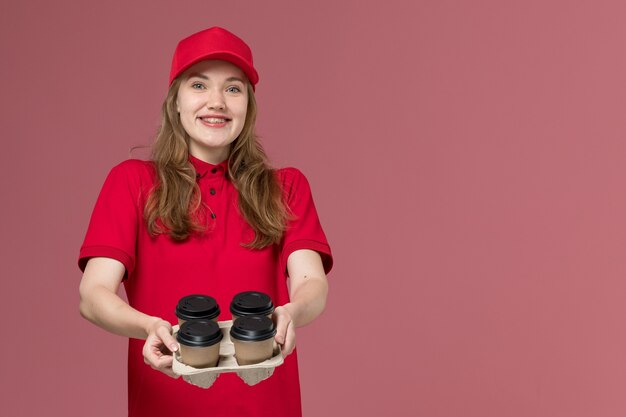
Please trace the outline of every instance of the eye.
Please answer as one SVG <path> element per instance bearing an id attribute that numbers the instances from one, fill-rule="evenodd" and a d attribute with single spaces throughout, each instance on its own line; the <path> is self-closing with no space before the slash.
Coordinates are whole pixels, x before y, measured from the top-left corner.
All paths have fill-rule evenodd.
<path id="1" fill-rule="evenodd" d="M 204 85 L 202 83 L 198 82 L 195 82 L 191 84 L 191 87 L 194 89 L 200 89 L 204 88 Z"/>
<path id="2" fill-rule="evenodd" d="M 235 86 L 229 86 L 226 91 L 230 93 L 240 93 L 241 91 L 241 89 L 239 87 Z"/>

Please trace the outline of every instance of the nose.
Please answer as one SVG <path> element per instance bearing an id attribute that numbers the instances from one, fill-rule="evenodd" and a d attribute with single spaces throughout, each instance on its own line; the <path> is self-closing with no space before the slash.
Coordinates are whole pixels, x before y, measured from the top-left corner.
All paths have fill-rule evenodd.
<path id="1" fill-rule="evenodd" d="M 211 89 L 207 95 L 207 100 L 206 105 L 208 109 L 225 109 L 225 103 L 224 96 L 221 91 L 215 89 Z"/>

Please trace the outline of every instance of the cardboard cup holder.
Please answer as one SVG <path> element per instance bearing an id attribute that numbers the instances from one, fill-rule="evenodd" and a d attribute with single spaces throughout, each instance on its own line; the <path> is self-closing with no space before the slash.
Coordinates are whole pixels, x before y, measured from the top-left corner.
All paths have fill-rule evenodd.
<path id="1" fill-rule="evenodd" d="M 273 354 L 272 358 L 260 363 L 248 365 L 238 365 L 235 356 L 235 349 L 230 337 L 230 330 L 233 320 L 217 322 L 223 335 L 219 348 L 219 360 L 217 366 L 206 368 L 195 368 L 181 362 L 180 350 L 174 353 L 172 369 L 177 374 L 181 375 L 185 381 L 193 385 L 203 388 L 209 388 L 222 373 L 230 372 L 234 372 L 247 384 L 251 386 L 256 384 L 270 377 L 273 373 L 275 368 L 283 363 L 284 358 L 279 346 L 274 342 Z M 175 338 L 180 326 L 176 325 L 172 329 Z"/>

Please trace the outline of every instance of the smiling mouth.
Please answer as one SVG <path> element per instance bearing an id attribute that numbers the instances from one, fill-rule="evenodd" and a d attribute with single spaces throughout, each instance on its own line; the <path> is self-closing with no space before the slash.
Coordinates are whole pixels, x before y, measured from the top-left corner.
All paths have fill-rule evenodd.
<path id="1" fill-rule="evenodd" d="M 230 119 L 221 118 L 209 117 L 205 117 L 207 118 L 200 117 L 200 120 L 206 123 L 213 124 L 221 124 L 230 121 Z"/>

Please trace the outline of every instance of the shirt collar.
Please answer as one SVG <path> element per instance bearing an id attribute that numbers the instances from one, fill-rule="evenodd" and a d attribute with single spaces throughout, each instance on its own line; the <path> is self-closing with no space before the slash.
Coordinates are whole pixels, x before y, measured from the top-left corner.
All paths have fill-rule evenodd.
<path id="1" fill-rule="evenodd" d="M 189 153 L 189 161 L 193 166 L 196 172 L 197 177 L 200 178 L 204 177 L 207 175 L 213 176 L 218 175 L 226 175 L 228 168 L 228 159 L 225 160 L 217 164 L 213 164 L 200 160 Z"/>

